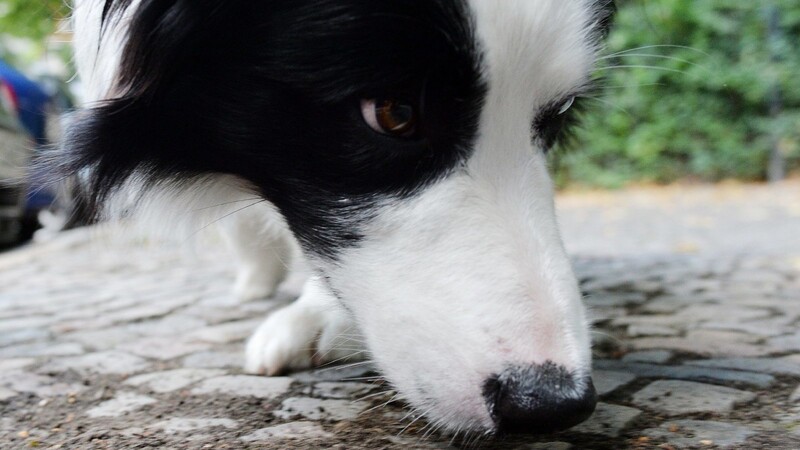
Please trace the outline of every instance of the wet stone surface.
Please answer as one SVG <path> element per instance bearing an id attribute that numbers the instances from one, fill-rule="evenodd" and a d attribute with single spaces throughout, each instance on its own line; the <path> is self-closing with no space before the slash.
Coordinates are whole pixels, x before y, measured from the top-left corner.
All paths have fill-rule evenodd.
<path id="1" fill-rule="evenodd" d="M 800 232 L 800 183 L 775 187 L 689 188 L 561 195 L 559 204 L 566 242 L 595 324 L 595 382 L 601 398 L 595 415 L 585 423 L 557 435 L 532 437 L 453 436 L 436 432 L 423 419 L 417 420 L 370 366 L 328 368 L 272 378 L 245 375 L 241 369 L 244 340 L 264 316 L 298 293 L 285 287 L 278 299 L 238 303 L 229 293 L 234 278 L 232 259 L 215 238 L 193 252 L 169 243 L 154 242 L 114 230 L 76 230 L 51 241 L 0 254 L 0 448 L 173 448 L 177 449 L 300 448 L 394 449 L 421 448 L 575 449 L 800 448 Z"/>

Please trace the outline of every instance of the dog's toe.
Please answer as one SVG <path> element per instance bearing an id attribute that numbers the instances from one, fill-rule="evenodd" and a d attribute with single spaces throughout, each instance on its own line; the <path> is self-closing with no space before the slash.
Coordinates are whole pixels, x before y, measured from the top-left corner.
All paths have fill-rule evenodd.
<path id="1" fill-rule="evenodd" d="M 331 303 L 326 297 L 318 295 L 319 290 L 309 289 L 302 297 L 293 303 L 271 314 L 259 327 L 247 343 L 245 371 L 257 374 L 276 375 L 292 370 L 303 369 L 328 363 L 363 359 L 364 352 L 362 346 L 363 339 L 357 333 L 351 319 L 335 302 Z"/>
<path id="2" fill-rule="evenodd" d="M 302 308 L 298 308 L 293 304 L 275 312 L 262 323 L 247 343 L 245 370 L 250 373 L 273 375 L 279 374 L 291 369 L 300 369 L 312 366 L 313 356 L 316 351 L 315 343 L 321 327 L 318 318 L 314 317 Z"/>

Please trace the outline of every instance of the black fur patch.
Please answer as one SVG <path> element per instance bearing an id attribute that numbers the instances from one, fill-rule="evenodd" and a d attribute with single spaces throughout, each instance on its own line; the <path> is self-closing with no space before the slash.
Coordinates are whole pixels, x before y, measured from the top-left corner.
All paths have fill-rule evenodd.
<path id="1" fill-rule="evenodd" d="M 486 87 L 480 77 L 480 57 L 466 5 L 460 0 L 270 0 L 142 0 L 133 18 L 116 89 L 119 97 L 74 115 L 65 143 L 69 172 L 90 169 L 94 204 L 99 204 L 134 174 L 150 185 L 216 173 L 235 174 L 258 187 L 262 195 L 277 206 L 307 250 L 329 257 L 359 239 L 357 220 L 367 220 L 372 206 L 386 197 L 411 195 L 453 169 L 469 156 Z M 418 97 L 422 110 L 421 139 L 405 140 L 377 134 L 363 122 L 359 108 L 361 99 L 399 95 Z M 116 26 L 112 18 L 127 8 L 131 0 L 106 0 L 103 27 Z"/>
<path id="2" fill-rule="evenodd" d="M 598 92 L 597 86 L 600 80 L 595 80 L 592 84 L 584 87 L 581 92 L 576 92 L 573 105 L 565 112 L 560 111 L 569 97 L 563 98 L 545 105 L 535 116 L 532 129 L 532 136 L 541 143 L 544 149 L 548 151 L 557 145 L 569 140 L 574 127 L 579 124 L 581 115 L 586 111 L 586 95 L 594 94 Z M 594 6 L 593 25 L 595 27 L 593 35 L 598 43 L 607 36 L 613 23 L 613 18 L 616 11 L 616 3 L 612 0 L 595 0 Z"/>

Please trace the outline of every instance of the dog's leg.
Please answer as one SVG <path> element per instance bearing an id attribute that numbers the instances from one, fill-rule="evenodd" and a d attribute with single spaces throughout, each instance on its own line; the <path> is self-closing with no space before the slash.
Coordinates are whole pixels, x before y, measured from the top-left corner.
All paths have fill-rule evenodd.
<path id="1" fill-rule="evenodd" d="M 247 301 L 271 296 L 277 287 L 286 276 L 292 255 L 291 241 L 286 232 L 276 221 L 271 219 L 272 212 L 255 206 L 238 212 L 221 222 L 222 235 L 234 253 L 238 262 L 237 277 L 234 287 L 234 293 L 240 300 Z"/>
<path id="2" fill-rule="evenodd" d="M 363 340 L 358 333 L 350 315 L 339 305 L 338 301 L 316 277 L 312 277 L 305 284 L 302 295 L 293 303 L 271 314 L 259 327 L 247 343 L 245 371 L 252 373 L 274 375 L 293 369 L 302 369 L 320 365 L 324 363 L 363 359 L 365 355 L 363 348 Z"/>

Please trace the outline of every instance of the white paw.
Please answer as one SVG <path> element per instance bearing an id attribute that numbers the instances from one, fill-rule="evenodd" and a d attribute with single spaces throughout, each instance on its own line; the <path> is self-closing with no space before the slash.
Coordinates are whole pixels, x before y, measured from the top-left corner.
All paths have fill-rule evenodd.
<path id="1" fill-rule="evenodd" d="M 363 359 L 362 340 L 356 331 L 352 321 L 331 296 L 320 289 L 313 280 L 306 284 L 303 295 L 295 302 L 271 314 L 259 327 L 247 343 L 245 371 L 257 374 L 276 375 L 291 370 L 303 369 L 328 363 Z"/>

